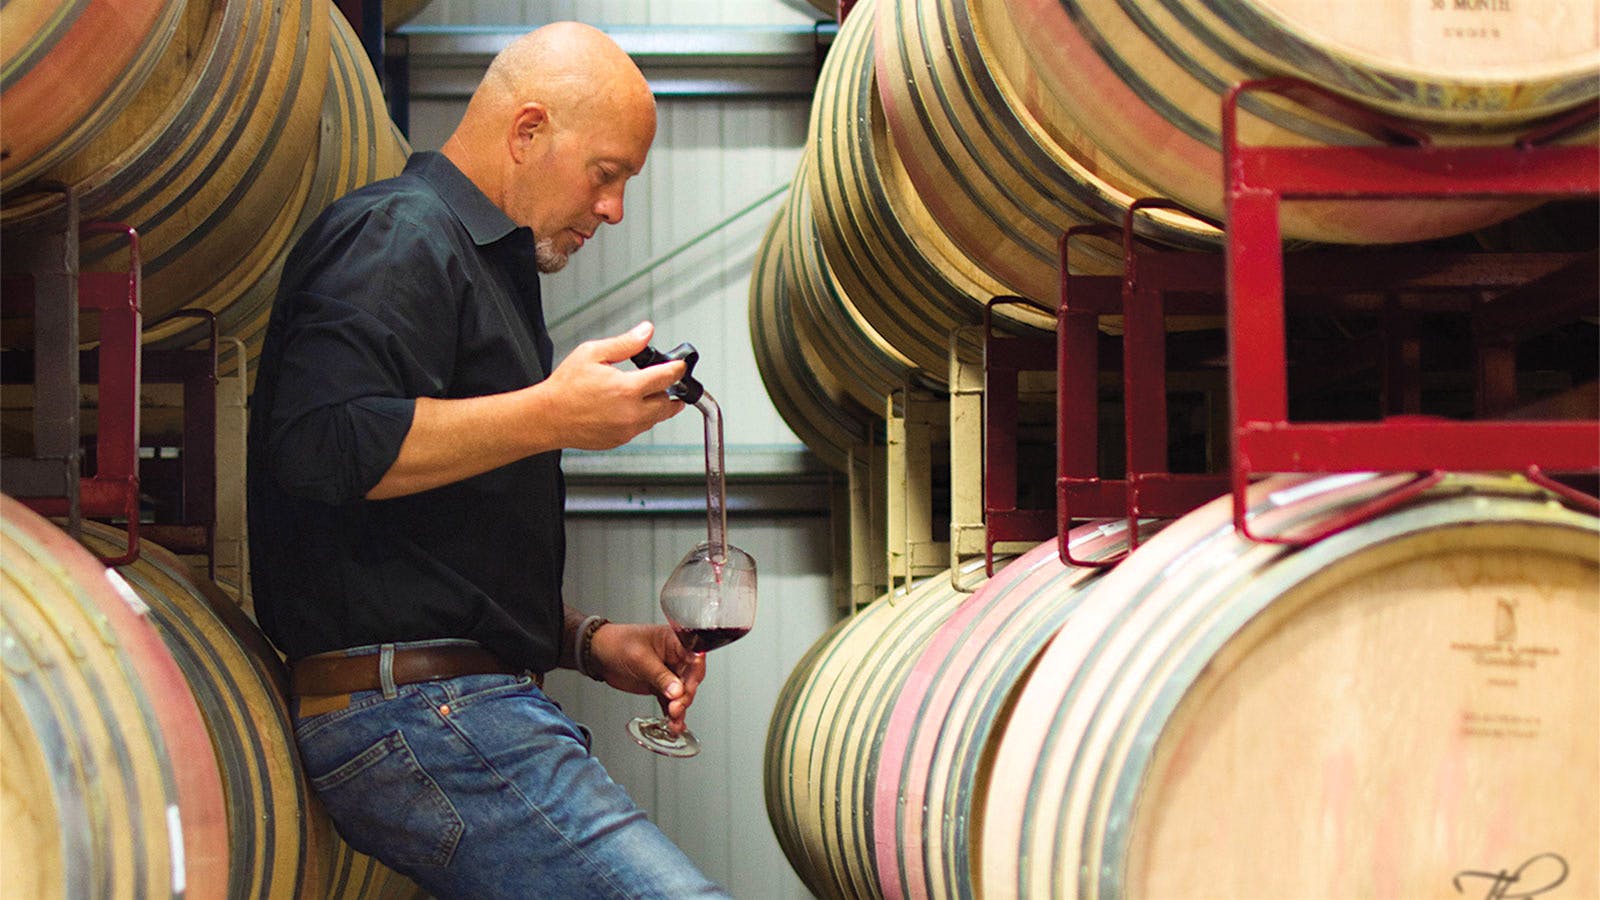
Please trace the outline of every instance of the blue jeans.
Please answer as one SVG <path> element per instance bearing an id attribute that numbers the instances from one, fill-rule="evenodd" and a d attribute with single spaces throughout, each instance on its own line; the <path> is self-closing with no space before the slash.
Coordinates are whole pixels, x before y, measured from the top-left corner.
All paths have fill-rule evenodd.
<path id="1" fill-rule="evenodd" d="M 306 773 L 340 833 L 350 845 L 410 877 L 438 898 L 664 898 L 727 897 L 640 810 L 590 753 L 587 734 L 527 676 L 481 675 L 397 687 L 391 699 L 378 690 L 354 693 L 347 708 L 296 719 L 296 736 Z"/>

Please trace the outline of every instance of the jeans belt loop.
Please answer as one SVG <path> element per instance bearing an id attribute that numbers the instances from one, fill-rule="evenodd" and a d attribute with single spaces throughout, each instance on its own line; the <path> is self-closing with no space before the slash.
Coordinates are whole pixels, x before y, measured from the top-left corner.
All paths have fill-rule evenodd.
<path id="1" fill-rule="evenodd" d="M 397 689 L 394 679 L 393 667 L 396 647 L 394 643 L 384 643 L 380 645 L 379 666 L 380 685 L 384 699 L 393 699 L 397 697 Z"/>

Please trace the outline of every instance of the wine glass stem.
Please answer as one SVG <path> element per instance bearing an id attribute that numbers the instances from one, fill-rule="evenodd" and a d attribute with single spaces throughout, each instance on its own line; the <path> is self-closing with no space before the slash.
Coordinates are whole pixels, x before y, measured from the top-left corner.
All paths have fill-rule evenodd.
<path id="1" fill-rule="evenodd" d="M 723 443 L 723 424 L 719 405 L 709 392 L 704 392 L 695 405 L 704 416 L 704 432 L 707 508 L 707 532 L 711 561 L 719 563 L 726 558 L 726 492 Z"/>

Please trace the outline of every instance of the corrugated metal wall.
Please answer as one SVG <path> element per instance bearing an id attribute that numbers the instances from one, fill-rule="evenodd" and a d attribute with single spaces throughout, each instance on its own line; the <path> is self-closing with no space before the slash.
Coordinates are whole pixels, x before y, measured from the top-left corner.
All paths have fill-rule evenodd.
<path id="1" fill-rule="evenodd" d="M 799 657 L 838 616 L 829 592 L 831 566 L 826 472 L 787 428 L 767 398 L 750 349 L 747 320 L 749 278 L 756 246 L 795 171 L 805 133 L 808 99 L 659 98 L 659 134 L 644 172 L 628 184 L 625 219 L 573 256 L 565 272 L 544 278 L 545 305 L 559 356 L 583 340 L 624 330 L 643 318 L 654 320 L 661 348 L 691 340 L 702 352 L 698 373 L 724 410 L 732 505 L 755 510 L 731 515 L 729 537 L 759 562 L 760 594 L 757 626 L 747 638 L 709 656 L 710 674 L 689 717 L 706 749 L 692 761 L 666 760 L 634 746 L 623 730 L 628 718 L 654 709 L 651 699 L 624 695 L 565 672 L 552 677 L 549 690 L 579 720 L 593 728 L 597 755 L 659 825 L 709 873 L 743 899 L 808 897 L 773 839 L 763 803 L 762 765 L 768 716 L 783 682 Z M 683 553 L 704 535 L 700 415 L 691 409 L 618 451 L 567 455 L 576 501 L 569 523 L 568 601 L 624 621 L 660 621 L 656 591 Z M 816 18 L 778 0 L 709 2 L 488 2 L 484 0 L 433 0 L 413 24 L 525 26 L 571 17 L 599 26 L 808 24 Z M 411 115 L 411 140 L 417 149 L 436 149 L 448 135 L 466 101 L 430 90 L 427 68 L 414 61 Z"/>

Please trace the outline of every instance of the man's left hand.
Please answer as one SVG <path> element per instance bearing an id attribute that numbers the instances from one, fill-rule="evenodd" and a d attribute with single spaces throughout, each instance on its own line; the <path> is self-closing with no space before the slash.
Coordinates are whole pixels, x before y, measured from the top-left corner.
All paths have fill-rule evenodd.
<path id="1" fill-rule="evenodd" d="M 609 623 L 595 632 L 589 651 L 590 665 L 602 674 L 606 683 L 620 690 L 643 695 L 655 695 L 669 721 L 669 730 L 678 735 L 686 729 L 685 717 L 706 671 L 704 655 L 686 652 L 668 625 Z"/>

